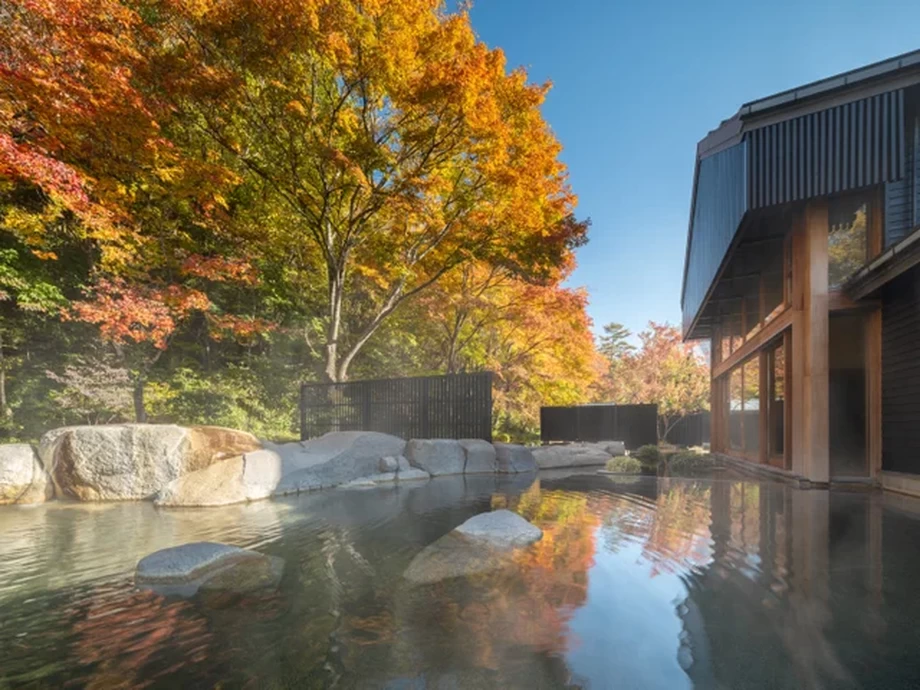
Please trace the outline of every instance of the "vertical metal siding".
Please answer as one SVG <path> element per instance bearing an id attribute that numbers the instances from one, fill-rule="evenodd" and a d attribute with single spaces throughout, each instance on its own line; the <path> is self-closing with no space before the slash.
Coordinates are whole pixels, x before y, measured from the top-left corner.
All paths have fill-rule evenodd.
<path id="1" fill-rule="evenodd" d="M 904 177 L 906 169 L 905 140 L 903 122 L 904 90 L 897 90 L 749 131 L 745 136 L 754 152 L 748 159 L 750 207 L 756 209 L 898 180 Z"/>
<path id="2" fill-rule="evenodd" d="M 698 169 L 691 225 L 689 255 L 684 283 L 683 306 L 683 325 L 686 333 L 699 309 L 729 247 L 748 205 L 746 190 L 747 142 L 743 142 L 701 160 Z"/>
<path id="3" fill-rule="evenodd" d="M 889 283 L 883 291 L 882 326 L 882 465 L 884 470 L 920 474 L 920 363 L 916 354 L 917 344 L 920 340 L 920 268 L 914 268 Z"/>
<path id="4" fill-rule="evenodd" d="M 682 299 L 684 333 L 688 332 L 723 261 L 746 211 L 883 184 L 886 191 L 886 244 L 898 240 L 913 225 L 920 222 L 920 190 L 914 170 L 920 171 L 920 156 L 906 150 L 904 90 L 893 91 L 746 131 L 741 143 L 699 160 L 693 201 L 687 263 Z M 906 181 L 909 161 L 912 173 Z"/>
<path id="5" fill-rule="evenodd" d="M 905 161 L 908 172 L 904 178 L 885 184 L 885 224 L 884 243 L 886 248 L 903 239 L 916 225 L 920 224 L 920 117 L 911 124 L 913 145 L 906 147 Z"/>

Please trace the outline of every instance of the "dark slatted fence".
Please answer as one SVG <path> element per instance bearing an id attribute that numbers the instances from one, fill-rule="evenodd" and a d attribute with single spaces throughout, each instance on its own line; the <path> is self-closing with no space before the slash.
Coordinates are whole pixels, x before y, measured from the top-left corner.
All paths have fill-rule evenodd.
<path id="1" fill-rule="evenodd" d="M 362 381 L 327 384 L 303 384 L 301 388 L 300 407 L 302 439 L 314 438 L 328 432 L 360 430 L 384 432 L 405 438 L 473 438 L 491 441 L 492 419 L 492 372 L 481 372 L 468 374 Z"/>
<path id="2" fill-rule="evenodd" d="M 710 412 L 706 411 L 683 416 L 668 432 L 664 440 L 679 446 L 697 446 L 710 442 L 711 419 Z"/>
<path id="3" fill-rule="evenodd" d="M 623 441 L 627 449 L 632 450 L 647 444 L 657 444 L 657 405 L 588 405 L 568 407 L 541 407 L 541 439 L 543 443 L 566 441 L 571 442 L 581 441 L 588 442 L 612 440 Z"/>

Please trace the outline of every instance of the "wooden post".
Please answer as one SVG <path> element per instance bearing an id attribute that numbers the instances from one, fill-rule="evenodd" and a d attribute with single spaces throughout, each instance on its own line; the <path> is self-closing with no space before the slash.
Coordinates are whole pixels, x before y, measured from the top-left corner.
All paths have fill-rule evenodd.
<path id="1" fill-rule="evenodd" d="M 875 309 L 866 315 L 866 380 L 867 444 L 869 477 L 877 477 L 882 468 L 882 318 L 881 309 Z"/>
<path id="2" fill-rule="evenodd" d="M 829 481 L 829 422 L 828 323 L 828 210 L 826 198 L 809 203 L 795 225 L 793 239 L 793 306 L 794 312 L 792 338 L 792 403 L 796 409 L 793 418 L 793 471 L 814 482 L 825 483 Z"/>
<path id="3" fill-rule="evenodd" d="M 712 377 L 716 367 L 721 362 L 721 325 L 716 325 L 713 329 L 710 347 L 710 375 L 711 379 L 710 384 L 710 449 L 717 452 L 721 452 L 720 439 L 720 429 L 719 418 L 721 411 L 721 407 L 719 399 L 719 382 Z"/>

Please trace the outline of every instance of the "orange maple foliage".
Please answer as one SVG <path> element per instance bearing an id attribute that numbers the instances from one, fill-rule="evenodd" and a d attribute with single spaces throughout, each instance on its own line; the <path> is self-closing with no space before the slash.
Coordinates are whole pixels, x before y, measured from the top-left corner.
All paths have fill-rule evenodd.
<path id="1" fill-rule="evenodd" d="M 330 380 L 344 379 L 355 356 L 399 306 L 439 281 L 456 267 L 475 260 L 504 266 L 520 274 L 549 278 L 571 263 L 571 248 L 582 241 L 587 227 L 572 218 L 575 200 L 559 157 L 561 147 L 539 112 L 549 85 L 530 85 L 523 70 L 508 71 L 504 54 L 477 40 L 466 11 L 448 12 L 440 0 L 358 3 L 353 0 L 208 0 L 192 3 L 176 1 L 155 3 L 164 19 L 153 26 L 159 51 L 151 60 L 151 73 L 161 77 L 157 87 L 203 136 L 203 147 L 230 161 L 241 178 L 261 187 L 274 202 L 277 222 L 268 229 L 270 243 L 287 247 L 286 255 L 316 261 L 296 266 L 297 271 L 320 272 L 324 291 L 324 373 Z M 302 244 L 310 243 L 316 251 L 303 253 Z"/>
<path id="2" fill-rule="evenodd" d="M 156 349 L 164 350 L 177 325 L 195 311 L 207 311 L 212 304 L 205 294 L 197 290 L 171 285 L 163 287 L 129 285 L 122 280 L 103 279 L 98 282 L 92 300 L 74 302 L 71 308 L 64 312 L 64 319 L 75 319 L 98 325 L 103 338 L 117 344 L 150 342 Z"/>

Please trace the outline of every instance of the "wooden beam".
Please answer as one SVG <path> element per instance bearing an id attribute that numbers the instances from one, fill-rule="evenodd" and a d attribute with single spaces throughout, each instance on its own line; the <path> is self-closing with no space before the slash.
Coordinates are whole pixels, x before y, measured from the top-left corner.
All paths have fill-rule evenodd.
<path id="1" fill-rule="evenodd" d="M 878 300 L 855 300 L 846 293 L 839 290 L 834 290 L 829 292 L 828 297 L 828 307 L 830 312 L 840 311 L 863 310 L 873 309 L 879 307 L 882 301 Z"/>
<path id="2" fill-rule="evenodd" d="M 792 325 L 793 310 L 785 309 L 749 340 L 736 350 L 727 358 L 719 363 L 713 371 L 713 376 L 718 378 L 729 371 Z"/>
<path id="3" fill-rule="evenodd" d="M 817 483 L 827 483 L 829 479 L 829 385 L 828 358 L 829 319 L 828 262 L 828 207 L 826 198 L 808 203 L 800 222 L 796 226 L 794 241 L 793 340 L 793 395 L 797 409 L 793 434 L 793 472 Z"/>

